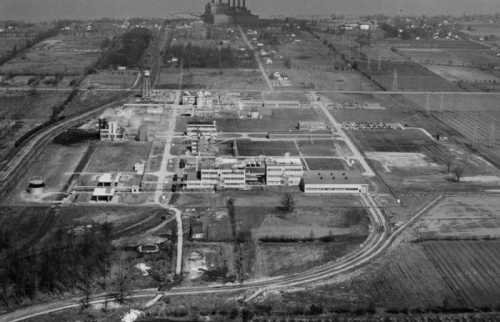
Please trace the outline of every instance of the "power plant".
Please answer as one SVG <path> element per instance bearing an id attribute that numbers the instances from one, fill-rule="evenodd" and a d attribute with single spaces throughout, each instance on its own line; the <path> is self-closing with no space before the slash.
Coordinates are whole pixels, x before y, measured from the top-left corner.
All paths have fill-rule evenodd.
<path id="1" fill-rule="evenodd" d="M 247 7 L 247 0 L 212 0 L 205 6 L 205 12 L 203 15 L 205 22 L 211 24 L 229 24 L 252 25 L 258 24 L 259 18 L 257 15 L 252 14 L 250 10 Z"/>

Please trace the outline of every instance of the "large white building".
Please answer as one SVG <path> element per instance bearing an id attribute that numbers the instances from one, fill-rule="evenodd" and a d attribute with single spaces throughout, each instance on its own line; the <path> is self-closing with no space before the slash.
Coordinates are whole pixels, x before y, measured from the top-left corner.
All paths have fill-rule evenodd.
<path id="1" fill-rule="evenodd" d="M 199 175 L 196 173 L 188 175 L 186 182 L 186 188 L 191 190 L 194 189 L 214 189 L 218 188 L 229 189 L 242 189 L 246 188 L 246 172 L 245 165 L 236 159 L 218 159 L 214 161 L 212 160 L 200 165 Z"/>
<path id="2" fill-rule="evenodd" d="M 302 188 L 305 193 L 318 194 L 335 194 L 339 193 L 344 194 L 353 194 L 368 193 L 368 185 L 360 175 L 351 172 L 333 171 L 307 171 L 304 175 L 301 185 Z"/>
<path id="3" fill-rule="evenodd" d="M 304 174 L 304 167 L 300 158 L 295 158 L 287 156 L 283 157 L 279 157 L 269 158 L 266 161 L 266 184 L 270 186 L 288 185 L 289 186 L 295 185 L 299 185 Z"/>

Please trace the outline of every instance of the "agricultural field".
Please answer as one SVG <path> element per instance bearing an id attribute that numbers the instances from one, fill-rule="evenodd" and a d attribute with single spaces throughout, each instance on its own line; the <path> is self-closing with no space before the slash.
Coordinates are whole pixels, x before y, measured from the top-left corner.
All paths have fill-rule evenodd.
<path id="1" fill-rule="evenodd" d="M 472 195 L 468 196 L 458 195 L 460 196 L 448 197 L 442 201 L 427 214 L 417 225 L 414 230 L 416 239 L 423 240 L 449 239 L 458 238 L 498 238 L 500 225 L 500 203 L 495 195 Z"/>
<path id="2" fill-rule="evenodd" d="M 100 144 L 96 145 L 96 148 L 85 169 L 86 172 L 133 172 L 133 168 L 135 163 L 147 161 L 151 147 L 151 143 L 137 143 L 129 142 L 131 143 L 111 144 Z M 122 156 L 128 156 L 125 158 Z"/>
<path id="3" fill-rule="evenodd" d="M 57 74 L 68 75 L 78 75 L 84 72 L 86 68 L 96 63 L 101 54 L 101 45 L 105 38 L 99 36 L 79 37 L 69 35 L 61 34 L 57 36 L 41 42 L 36 45 L 27 52 L 11 60 L 0 67 L 0 73 L 6 73 L 36 75 L 53 75 Z"/>
<path id="4" fill-rule="evenodd" d="M 279 308 L 285 303 L 288 308 L 301 307 L 306 308 L 313 303 L 327 311 L 366 311 L 374 307 L 391 313 L 406 312 L 428 312 L 470 309 L 474 308 L 480 310 L 498 308 L 500 273 L 497 261 L 499 245 L 499 241 L 430 241 L 415 244 L 407 242 L 391 252 L 387 258 L 378 260 L 361 273 L 329 286 L 321 286 L 311 291 L 284 293 L 278 298 L 271 298 L 265 303 L 274 304 Z"/>

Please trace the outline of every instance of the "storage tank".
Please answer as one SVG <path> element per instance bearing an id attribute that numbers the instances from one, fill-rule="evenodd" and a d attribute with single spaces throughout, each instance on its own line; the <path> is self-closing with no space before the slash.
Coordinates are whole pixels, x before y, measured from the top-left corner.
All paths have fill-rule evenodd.
<path id="1" fill-rule="evenodd" d="M 44 193 L 45 183 L 43 178 L 39 177 L 34 177 L 30 179 L 28 187 L 28 192 L 33 195 L 37 196 L 42 194 Z"/>

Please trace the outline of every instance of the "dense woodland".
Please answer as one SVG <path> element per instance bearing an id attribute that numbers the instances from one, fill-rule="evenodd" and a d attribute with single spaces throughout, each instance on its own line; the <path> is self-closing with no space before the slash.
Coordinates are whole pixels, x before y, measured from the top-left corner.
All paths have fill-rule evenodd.
<path id="1" fill-rule="evenodd" d="M 148 47 L 153 37 L 151 30 L 144 28 L 135 28 L 125 33 L 119 38 L 114 40 L 114 45 L 108 51 L 100 63 L 98 67 L 103 69 L 110 68 L 117 66 L 137 67 L 140 63 L 140 61 L 144 52 Z"/>
<path id="2" fill-rule="evenodd" d="M 96 286 L 104 287 L 109 268 L 113 248 L 111 244 L 112 234 L 112 224 L 105 223 L 101 225 L 76 231 L 72 230 L 66 231 L 59 228 L 52 237 L 39 245 L 28 249 L 20 248 L 15 243 L 16 236 L 9 231 L 0 231 L 0 300 L 2 305 L 6 306 L 17 305 L 30 300 L 34 300 L 42 294 L 58 294 L 72 290 L 79 290 L 88 297 Z M 96 280 L 101 280 L 104 284 L 94 285 Z"/>

